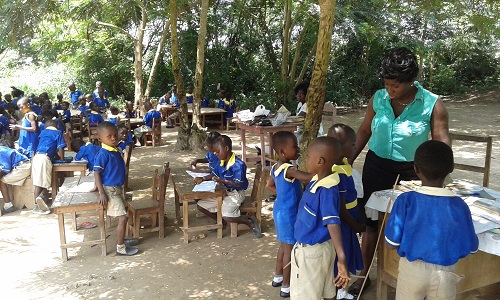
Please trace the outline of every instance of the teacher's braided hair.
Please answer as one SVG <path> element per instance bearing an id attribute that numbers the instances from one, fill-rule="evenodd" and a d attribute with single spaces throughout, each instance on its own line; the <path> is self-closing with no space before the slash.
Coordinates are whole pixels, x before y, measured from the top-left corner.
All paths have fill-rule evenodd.
<path id="1" fill-rule="evenodd" d="M 394 48 L 389 50 L 384 57 L 381 62 L 376 74 L 380 79 L 390 79 L 395 80 L 401 83 L 413 82 L 417 76 L 419 71 L 418 63 L 415 54 L 408 49 L 404 47 Z"/>

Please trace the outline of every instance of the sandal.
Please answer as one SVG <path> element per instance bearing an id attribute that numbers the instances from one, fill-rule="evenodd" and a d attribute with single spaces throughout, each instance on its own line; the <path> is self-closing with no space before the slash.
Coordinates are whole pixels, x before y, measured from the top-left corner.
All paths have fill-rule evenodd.
<path id="1" fill-rule="evenodd" d="M 85 223 L 81 223 L 78 227 L 84 229 L 89 229 L 97 227 L 97 225 L 93 223 L 89 222 L 83 222 Z"/>
<path id="2" fill-rule="evenodd" d="M 348 293 L 353 295 L 356 296 L 360 293 L 363 282 L 364 279 L 361 278 L 357 280 L 349 287 L 348 292 Z M 364 285 L 364 290 L 365 290 L 371 285 L 371 281 L 369 277 L 367 277 L 366 280 L 365 287 Z"/>

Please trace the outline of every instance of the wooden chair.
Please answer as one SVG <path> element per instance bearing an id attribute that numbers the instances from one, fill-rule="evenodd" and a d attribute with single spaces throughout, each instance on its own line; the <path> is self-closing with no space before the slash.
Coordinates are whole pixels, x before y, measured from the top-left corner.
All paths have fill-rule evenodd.
<path id="1" fill-rule="evenodd" d="M 237 120 L 237 118 L 234 114 L 239 111 L 239 107 L 236 107 L 232 118 L 227 118 L 226 121 L 226 130 L 228 131 L 232 129 L 230 128 L 235 128 L 233 129 L 238 130 L 238 123 L 236 122 L 232 122 Z M 222 127 L 224 125 L 223 123 Z"/>
<path id="2" fill-rule="evenodd" d="M 492 144 L 493 140 L 491 136 L 479 136 L 469 135 L 461 133 L 450 133 L 450 137 L 452 142 L 457 141 L 465 141 L 477 143 L 486 143 L 484 166 L 480 166 L 469 164 L 455 163 L 454 166 L 455 169 L 483 173 L 483 186 L 488 188 L 489 182 L 490 168 L 491 164 Z"/>
<path id="3" fill-rule="evenodd" d="M 132 231 L 133 238 L 139 238 L 140 231 L 147 232 L 159 232 L 159 238 L 164 238 L 165 235 L 164 230 L 164 211 L 166 187 L 170 173 L 169 163 L 164 163 L 162 172 L 158 173 L 158 169 L 154 170 L 152 192 L 152 199 L 143 199 L 135 201 L 129 201 L 127 211 L 128 218 L 127 231 L 127 235 L 130 236 Z M 141 218 L 141 216 L 149 216 L 149 218 Z M 148 227 L 141 229 L 141 226 Z"/>
<path id="4" fill-rule="evenodd" d="M 89 142 L 95 144 L 95 145 L 99 145 L 100 144 L 99 141 L 97 130 L 98 123 L 90 123 L 90 121 L 87 125 L 88 134 L 89 140 Z"/>
<path id="5" fill-rule="evenodd" d="M 161 127 L 161 119 L 153 119 L 152 126 L 152 132 L 148 132 L 144 133 L 144 137 L 145 145 L 151 144 L 155 148 L 156 144 L 161 145 L 161 134 L 162 136 Z"/>
<path id="6" fill-rule="evenodd" d="M 132 151 L 133 147 L 130 144 L 126 146 L 125 151 L 123 157 L 125 162 L 126 170 L 126 175 L 124 185 L 124 191 L 126 192 L 128 189 L 129 174 L 130 162 Z"/>
<path id="7" fill-rule="evenodd" d="M 71 116 L 71 128 L 70 135 L 71 135 L 73 139 L 77 137 L 83 139 L 83 127 L 82 116 L 80 115 L 74 115 L 76 116 Z"/>
<path id="8" fill-rule="evenodd" d="M 253 183 L 251 195 L 246 197 L 240 208 L 241 213 L 244 213 L 248 215 L 255 215 L 255 216 L 260 226 L 262 222 L 261 214 L 262 202 L 266 184 L 270 169 L 266 167 L 263 170 L 261 166 L 257 166 L 254 181 Z M 231 223 L 231 237 L 237 237 L 238 233 L 238 223 Z"/>

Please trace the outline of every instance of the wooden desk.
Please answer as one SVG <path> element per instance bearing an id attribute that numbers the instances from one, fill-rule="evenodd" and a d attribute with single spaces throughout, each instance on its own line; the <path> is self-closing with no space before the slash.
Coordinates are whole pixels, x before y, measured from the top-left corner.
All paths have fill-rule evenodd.
<path id="1" fill-rule="evenodd" d="M 189 234 L 192 233 L 205 231 L 213 229 L 217 229 L 217 237 L 222 239 L 222 230 L 223 226 L 222 219 L 222 200 L 226 190 L 223 186 L 218 187 L 215 192 L 193 192 L 192 190 L 194 186 L 193 178 L 188 175 L 180 174 L 177 176 L 172 176 L 172 181 L 174 184 L 175 196 L 176 204 L 175 202 L 176 215 L 179 215 L 180 205 L 179 200 L 182 201 L 183 213 L 183 226 L 182 226 L 184 242 L 189 243 Z M 208 198 L 217 198 L 217 224 L 189 227 L 189 202 L 200 199 L 205 199 Z M 183 184 L 178 184 L 176 181 L 180 179 Z M 189 185 L 185 183 L 189 181 Z"/>
<path id="2" fill-rule="evenodd" d="M 52 192 L 52 198 L 55 199 L 57 195 L 59 186 L 58 181 L 58 172 L 80 172 L 80 176 L 84 176 L 87 168 L 87 162 L 85 161 L 73 161 L 70 163 L 53 163 L 52 170 L 52 178 L 51 182 Z"/>
<path id="3" fill-rule="evenodd" d="M 457 294 L 476 289 L 500 282 L 500 256 L 492 254 L 479 250 L 477 253 L 468 255 L 457 263 L 456 274 L 466 276 L 457 284 Z M 377 255 L 377 300 L 387 300 L 388 286 L 396 287 L 397 283 L 399 260 L 400 258 L 396 250 L 390 248 L 385 242 L 384 234 L 382 234 Z M 379 210 L 378 220 L 383 220 L 387 203 L 375 203 L 375 198 L 370 197 L 367 206 L 372 209 Z M 387 195 L 390 191 L 383 190 L 375 197 L 382 198 L 384 191 Z M 390 217 L 388 213 L 386 220 Z M 480 249 L 481 247 L 481 238 L 480 240 Z M 383 200 L 388 202 L 388 199 Z M 385 227 L 380 230 L 385 230 Z"/>
<path id="4" fill-rule="evenodd" d="M 84 182 L 94 182 L 94 177 L 88 176 L 78 177 L 66 178 L 61 188 L 61 191 L 54 200 L 52 206 L 54 212 L 58 217 L 59 232 L 61 245 L 62 257 L 64 261 L 68 260 L 67 248 L 96 245 L 101 245 L 102 256 L 106 256 L 107 252 L 104 215 L 104 207 L 99 204 L 99 196 L 98 192 L 91 192 L 81 193 L 71 192 L 70 189 Z M 74 215 L 78 212 L 83 212 L 86 211 L 98 211 L 99 221 L 100 239 L 88 241 L 68 243 L 66 241 L 64 218 L 64 213 L 70 213 Z"/>
<path id="5" fill-rule="evenodd" d="M 275 132 L 282 131 L 288 131 L 293 132 L 297 130 L 297 125 L 293 124 L 289 124 L 277 126 L 262 126 L 248 125 L 244 123 L 238 123 L 238 126 L 241 132 L 242 154 L 242 160 L 245 162 L 249 161 L 246 154 L 246 133 L 253 133 L 258 134 L 260 138 L 261 150 L 261 155 L 260 159 L 262 167 L 266 165 L 266 161 L 275 162 L 273 158 L 273 150 L 271 144 L 272 137 Z M 268 143 L 270 152 L 268 157 L 266 157 L 265 148 L 266 145 L 265 138 L 266 133 L 269 137 Z"/>
<path id="6" fill-rule="evenodd" d="M 226 110 L 219 108 L 200 108 L 201 118 L 201 126 L 206 128 L 207 117 L 215 116 L 214 120 L 207 120 L 211 123 L 217 124 L 224 127 L 224 115 L 226 112 Z M 178 109 L 168 105 L 160 105 L 159 108 L 163 115 L 168 117 Z M 191 117 L 192 119 L 193 111 L 192 105 L 188 105 L 188 118 Z"/>
<path id="7" fill-rule="evenodd" d="M 126 123 L 124 122 L 129 121 L 131 127 L 137 127 L 141 125 L 144 125 L 144 121 L 143 118 L 120 118 L 120 123 Z"/>

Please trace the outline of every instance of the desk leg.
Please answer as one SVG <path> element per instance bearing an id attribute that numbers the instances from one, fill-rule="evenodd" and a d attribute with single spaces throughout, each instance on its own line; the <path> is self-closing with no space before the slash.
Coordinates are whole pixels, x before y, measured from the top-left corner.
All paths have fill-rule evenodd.
<path id="1" fill-rule="evenodd" d="M 62 255 L 63 260 L 67 262 L 68 258 L 67 248 L 64 248 L 61 246 L 66 244 L 65 230 L 64 223 L 64 214 L 62 213 L 58 213 L 58 221 L 60 238 Z"/>
<path id="2" fill-rule="evenodd" d="M 52 194 L 52 199 L 54 200 L 57 195 L 58 189 L 58 184 L 57 171 L 56 173 L 53 169 L 52 174 L 51 182 Z"/>
<path id="3" fill-rule="evenodd" d="M 217 236 L 219 239 L 222 238 L 223 221 L 222 214 L 222 204 L 223 198 L 222 194 L 219 198 L 218 196 L 217 207 L 217 223 L 220 227 L 217 230 Z"/>
<path id="4" fill-rule="evenodd" d="M 259 136 L 260 134 L 261 150 L 261 165 L 263 169 L 266 165 L 265 155 L 266 151 L 265 150 L 265 140 L 264 133 L 260 133 Z"/>
<path id="5" fill-rule="evenodd" d="M 269 141 L 268 139 L 269 147 L 269 159 L 274 160 L 274 153 L 273 149 L 271 145 L 272 145 L 272 141 L 273 133 L 271 132 L 269 132 Z M 274 164 L 272 163 L 274 162 L 270 161 L 270 165 Z M 264 165 L 261 167 L 263 168 L 266 166 Z"/>
<path id="6" fill-rule="evenodd" d="M 245 130 L 243 129 L 241 129 L 240 134 L 241 132 L 241 136 L 242 152 L 242 158 L 243 162 L 247 163 L 246 152 L 246 143 Z"/>
<path id="7" fill-rule="evenodd" d="M 205 117 L 207 116 L 203 115 L 202 116 L 202 127 L 205 128 L 206 126 L 205 127 L 206 122 L 206 118 Z"/>
<path id="8" fill-rule="evenodd" d="M 183 228 L 186 230 L 183 230 L 184 242 L 184 243 L 188 243 L 189 241 L 189 235 L 187 230 L 189 226 L 188 218 L 189 208 L 189 203 L 184 198 L 183 201 Z"/>
<path id="9" fill-rule="evenodd" d="M 180 217 L 181 219 L 180 212 L 180 203 L 178 194 L 174 190 L 174 198 L 175 210 L 177 222 L 180 223 Z"/>
<path id="10" fill-rule="evenodd" d="M 99 226 L 100 230 L 101 240 L 103 240 L 103 244 L 101 245 L 102 255 L 102 256 L 106 256 L 107 254 L 107 247 L 106 240 L 105 225 L 104 212 L 104 208 L 100 208 L 99 211 Z"/>

